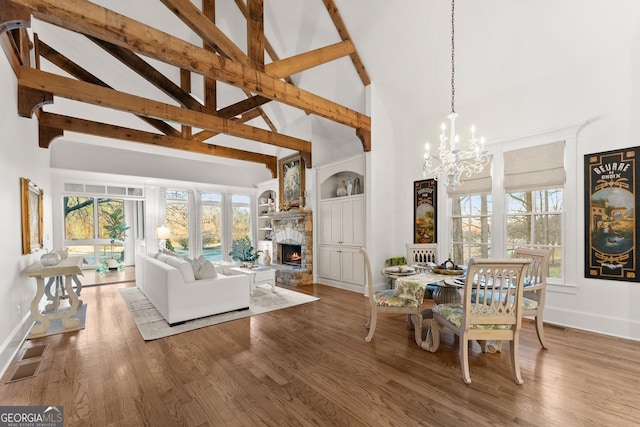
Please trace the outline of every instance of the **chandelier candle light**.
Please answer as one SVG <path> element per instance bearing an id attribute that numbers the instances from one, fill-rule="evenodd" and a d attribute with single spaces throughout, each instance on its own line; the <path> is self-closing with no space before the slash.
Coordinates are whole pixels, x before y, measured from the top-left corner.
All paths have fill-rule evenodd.
<path id="1" fill-rule="evenodd" d="M 431 155 L 429 143 L 425 145 L 423 172 L 425 178 L 431 175 L 437 180 L 443 180 L 446 186 L 454 188 L 462 185 L 460 179 L 463 173 L 468 177 L 483 171 L 489 163 L 489 157 L 484 146 L 485 142 L 484 138 L 476 139 L 475 126 L 471 126 L 471 136 L 467 150 L 459 147 L 459 137 L 456 133 L 455 121 L 458 115 L 455 111 L 455 43 L 454 39 L 455 31 L 454 22 L 455 0 L 452 0 L 451 5 L 451 112 L 447 117 L 450 122 L 449 137 L 446 133 L 446 124 L 441 125 L 439 155 Z"/>

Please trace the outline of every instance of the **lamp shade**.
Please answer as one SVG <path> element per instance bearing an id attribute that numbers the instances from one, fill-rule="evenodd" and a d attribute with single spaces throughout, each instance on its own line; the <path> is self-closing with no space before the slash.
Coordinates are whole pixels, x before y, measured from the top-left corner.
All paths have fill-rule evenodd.
<path id="1" fill-rule="evenodd" d="M 165 240 L 170 238 L 171 236 L 171 231 L 169 227 L 163 226 L 161 226 L 156 228 L 156 238 L 161 240 Z"/>

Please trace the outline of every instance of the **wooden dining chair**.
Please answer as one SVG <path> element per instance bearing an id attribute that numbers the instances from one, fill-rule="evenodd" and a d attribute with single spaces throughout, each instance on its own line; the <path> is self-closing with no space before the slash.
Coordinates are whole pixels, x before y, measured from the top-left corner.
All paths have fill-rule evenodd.
<path id="1" fill-rule="evenodd" d="M 542 348 L 548 348 L 545 341 L 543 323 L 543 315 L 545 303 L 547 280 L 549 273 L 549 261 L 552 251 L 549 249 L 534 249 L 522 247 L 517 247 L 514 251 L 513 257 L 531 260 L 524 272 L 523 311 L 523 317 L 534 317 L 537 336 Z M 501 351 L 501 342 L 489 343 L 484 342 L 483 351 L 491 353 Z"/>
<path id="2" fill-rule="evenodd" d="M 489 340 L 498 341 L 510 341 L 510 352 L 513 375 L 517 384 L 523 384 L 519 364 L 519 335 L 521 327 L 523 310 L 522 304 L 524 281 L 523 271 L 530 261 L 526 259 L 513 258 L 509 259 L 473 259 L 469 262 L 466 279 L 463 289 L 463 303 L 438 304 L 433 309 L 433 316 L 427 337 L 420 347 L 434 353 L 439 348 L 441 330 L 447 330 L 459 336 L 459 351 L 463 381 L 468 384 L 471 382 L 469 371 L 469 342 L 476 340 L 481 342 Z"/>
<path id="3" fill-rule="evenodd" d="M 369 259 L 366 249 L 362 246 L 359 253 L 363 254 L 367 280 L 367 285 L 370 307 L 369 317 L 365 327 L 369 327 L 369 332 L 365 339 L 369 343 L 373 338 L 375 331 L 378 317 L 378 313 L 384 313 L 405 314 L 410 316 L 413 324 L 416 344 L 420 347 L 422 340 L 422 316 L 421 311 L 425 288 L 424 285 L 416 282 L 404 282 L 393 289 L 388 289 L 377 291 L 374 290 L 373 276 Z"/>
<path id="4" fill-rule="evenodd" d="M 548 249 L 534 249 L 519 247 L 514 250 L 514 258 L 523 258 L 531 261 L 525 272 L 523 303 L 523 316 L 533 316 L 535 320 L 536 330 L 539 341 L 543 348 L 547 348 L 545 341 L 543 325 L 543 314 L 545 303 L 547 280 L 549 273 L 549 261 L 552 251 Z"/>

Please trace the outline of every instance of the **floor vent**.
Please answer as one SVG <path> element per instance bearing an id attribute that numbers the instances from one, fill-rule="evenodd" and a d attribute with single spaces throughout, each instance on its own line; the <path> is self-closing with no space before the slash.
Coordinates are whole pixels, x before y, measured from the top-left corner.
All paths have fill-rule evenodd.
<path id="1" fill-rule="evenodd" d="M 26 349 L 20 360 L 23 361 L 25 360 L 43 356 L 46 351 L 48 347 L 48 343 L 47 345 L 39 345 L 31 347 Z"/>
<path id="2" fill-rule="evenodd" d="M 36 375 L 40 366 L 42 359 L 36 361 L 19 364 L 7 382 L 8 383 L 14 382 L 31 378 L 34 378 Z"/>

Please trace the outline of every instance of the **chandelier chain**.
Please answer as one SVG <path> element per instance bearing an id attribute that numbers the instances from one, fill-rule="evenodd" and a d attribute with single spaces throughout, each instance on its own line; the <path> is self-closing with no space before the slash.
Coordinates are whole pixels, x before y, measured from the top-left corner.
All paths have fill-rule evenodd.
<path id="1" fill-rule="evenodd" d="M 490 163 L 490 157 L 484 147 L 484 138 L 477 138 L 475 134 L 475 126 L 471 126 L 471 137 L 467 146 L 461 146 L 456 131 L 456 120 L 458 115 L 455 111 L 455 0 L 451 0 L 451 112 L 447 117 L 450 123 L 449 129 L 447 134 L 447 127 L 443 122 L 441 126 L 440 141 L 437 155 L 431 155 L 429 142 L 425 144 L 423 171 L 423 177 L 432 176 L 436 180 L 442 179 L 447 187 L 455 188 L 461 185 L 465 177 L 470 177 L 483 171 Z"/>
<path id="2" fill-rule="evenodd" d="M 454 24 L 455 0 L 452 0 L 451 15 L 451 113 L 455 113 L 455 26 Z"/>

